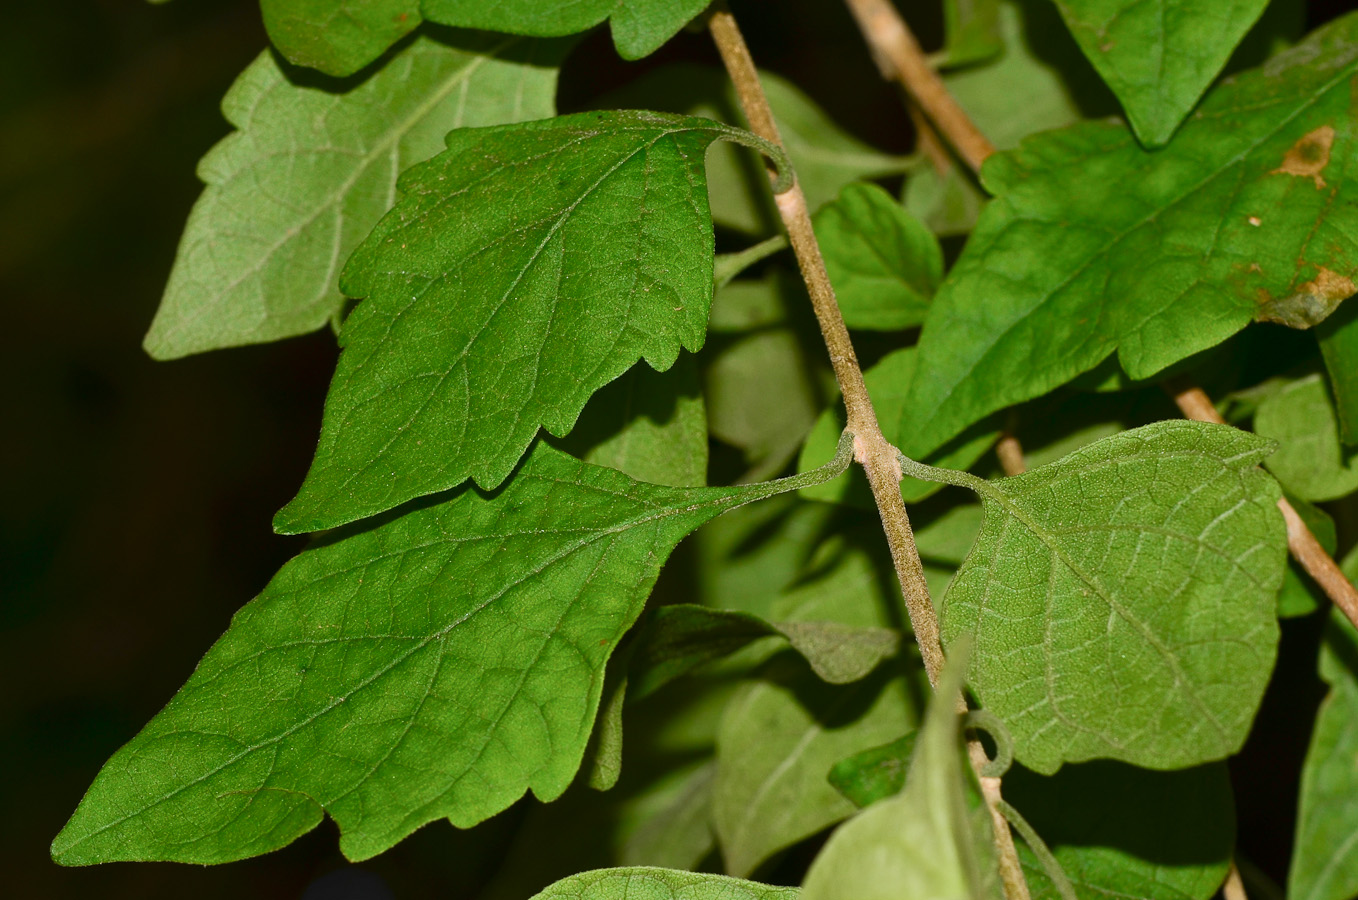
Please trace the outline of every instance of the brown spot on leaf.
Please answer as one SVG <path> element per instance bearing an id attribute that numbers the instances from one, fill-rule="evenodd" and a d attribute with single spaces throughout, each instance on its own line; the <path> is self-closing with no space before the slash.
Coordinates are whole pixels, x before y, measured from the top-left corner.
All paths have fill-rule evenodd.
<path id="1" fill-rule="evenodd" d="M 1259 312 L 1255 315 L 1257 320 L 1274 322 L 1298 329 L 1306 329 L 1318 324 L 1326 318 L 1344 301 L 1358 292 L 1358 286 L 1351 278 L 1321 266 L 1315 279 L 1298 286 L 1297 291 L 1287 297 L 1274 299 L 1261 292 Z"/>
<path id="2" fill-rule="evenodd" d="M 1255 216 L 1250 216 L 1248 219 L 1249 224 L 1252 226 L 1257 227 L 1261 226 L 1262 221 L 1259 217 Z"/>
<path id="3" fill-rule="evenodd" d="M 1323 189 L 1327 184 L 1321 174 L 1330 161 L 1331 150 L 1335 136 L 1335 129 L 1327 124 L 1311 131 L 1296 142 L 1287 152 L 1280 167 L 1270 173 L 1312 178 L 1317 189 Z"/>

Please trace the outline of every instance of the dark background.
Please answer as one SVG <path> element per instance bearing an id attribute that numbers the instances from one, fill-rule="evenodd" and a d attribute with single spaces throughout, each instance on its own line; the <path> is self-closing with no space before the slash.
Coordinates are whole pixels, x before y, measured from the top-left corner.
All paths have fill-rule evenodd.
<path id="1" fill-rule="evenodd" d="M 154 363 L 139 350 L 172 261 L 179 232 L 200 187 L 193 172 L 197 159 L 228 130 L 217 105 L 234 78 L 266 44 L 253 0 L 184 0 L 157 7 L 135 0 L 46 0 L 6 4 L 0 36 L 0 282 L 5 331 L 0 377 L 5 396 L 0 491 L 0 863 L 5 895 L 48 898 L 273 897 L 472 897 L 492 872 L 521 807 L 466 835 L 438 822 L 358 870 L 345 865 L 329 823 L 278 854 L 217 868 L 141 863 L 64 870 L 48 861 L 47 847 L 106 758 L 161 707 L 238 610 L 305 541 L 271 534 L 270 516 L 292 496 L 311 457 L 336 346 L 329 332 L 267 346 L 218 352 L 172 363 Z M 893 94 L 878 78 L 843 7 L 828 0 L 735 3 L 757 58 L 764 66 L 790 75 L 850 130 L 886 149 L 904 151 L 911 140 Z M 595 32 L 578 47 L 562 74 L 564 112 L 664 61 L 716 59 L 703 35 L 684 34 L 650 61 L 618 62 L 605 33 Z M 1241 802 L 1257 861 L 1280 879 L 1296 790 L 1286 774 L 1257 801 Z M 1274 700 L 1283 727 L 1250 765 L 1294 773 L 1305 745 L 1306 705 Z M 1314 627 L 1304 626 L 1297 661 L 1284 660 L 1313 694 Z M 1351 7 L 1353 3 L 1312 4 L 1313 24 Z M 926 43 L 937 40 L 937 24 L 919 23 Z M 815 48 L 794 63 L 791 52 Z"/>

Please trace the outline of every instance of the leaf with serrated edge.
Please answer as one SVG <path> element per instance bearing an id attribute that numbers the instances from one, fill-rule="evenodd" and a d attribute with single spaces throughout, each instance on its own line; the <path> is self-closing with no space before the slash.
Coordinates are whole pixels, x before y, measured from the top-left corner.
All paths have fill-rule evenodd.
<path id="1" fill-rule="evenodd" d="M 540 0 L 499 0 L 491 4 L 483 0 L 422 0 L 423 14 L 431 21 L 449 25 L 537 36 L 563 36 L 583 31 L 609 19 L 617 52 L 625 59 L 636 60 L 654 52 L 704 9 L 712 0 L 577 0 L 567 3 L 544 2 Z"/>
<path id="2" fill-rule="evenodd" d="M 917 459 L 985 414 L 1044 393 L 1099 363 L 1116 350 L 1120 364 L 1133 379 L 1149 378 L 1175 362 L 1222 342 L 1258 316 L 1315 322 L 1354 290 L 1351 279 L 1358 276 L 1358 181 L 1349 175 L 1357 164 L 1349 82 L 1358 71 L 1358 15 L 1348 15 L 1322 28 L 1301 44 L 1214 90 L 1169 146 L 1154 153 L 1143 150 L 1127 130 L 1113 123 L 1087 123 L 1026 139 L 1018 150 L 987 160 L 982 179 L 997 198 L 987 207 L 962 256 L 936 296 L 920 337 L 919 365 L 934 377 L 913 384 L 908 407 L 921 413 L 903 451 Z"/>
<path id="3" fill-rule="evenodd" d="M 1358 490 L 1358 454 L 1342 446 L 1337 417 L 1323 375 L 1313 374 L 1292 382 L 1261 400 L 1254 417 L 1254 431 L 1279 443 L 1279 448 L 1268 460 L 1267 467 L 1288 490 L 1308 501 L 1325 501 L 1337 499 Z"/>
<path id="4" fill-rule="evenodd" d="M 621 111 L 579 114 L 512 126 L 456 130 L 448 135 L 448 150 L 401 176 L 402 198 L 351 257 L 342 275 L 342 290 L 363 300 L 347 319 L 340 339 L 344 348 L 328 395 L 319 447 L 299 495 L 275 518 L 275 529 L 287 533 L 321 530 L 388 510 L 410 499 L 450 488 L 470 477 L 487 489 L 502 483 L 541 427 L 558 436 L 569 431 L 590 395 L 643 358 L 657 370 L 669 369 L 683 347 L 694 352 L 702 346 L 711 299 L 714 237 L 707 206 L 702 158 L 711 142 L 724 139 L 746 141 L 753 137 L 710 120 Z"/>
<path id="5" fill-rule="evenodd" d="M 52 848 L 55 860 L 72 865 L 118 860 L 228 861 L 277 849 L 314 827 L 327 811 L 342 830 L 341 849 L 353 860 L 381 853 L 423 824 L 443 816 L 466 828 L 508 807 L 529 788 L 544 801 L 560 795 L 575 776 L 596 717 L 606 660 L 640 612 L 664 559 L 683 536 L 726 509 L 799 486 L 796 479 L 738 488 L 672 488 L 642 484 L 610 469 L 588 466 L 540 443 L 508 486 L 489 495 L 469 487 L 366 530 L 337 535 L 300 554 L 240 613 L 167 708 L 108 762 Z M 841 458 L 814 477 L 831 477 L 848 464 L 848 441 Z"/>
<path id="6" fill-rule="evenodd" d="M 442 151 L 446 132 L 454 128 L 508 123 L 553 115 L 557 67 L 569 43 L 467 33 L 447 36 L 447 42 L 420 36 L 365 81 L 342 94 L 293 83 L 271 53 L 264 53 L 239 77 L 223 102 L 223 114 L 237 128 L 199 163 L 199 177 L 207 184 L 189 219 L 161 305 L 144 343 L 155 358 L 168 359 L 219 348 L 276 340 L 313 331 L 338 316 L 345 302 L 338 285 L 339 268 L 392 204 L 401 171 Z"/>
<path id="7" fill-rule="evenodd" d="M 856 183 L 846 186 L 835 200 L 820 209 L 814 219 L 815 229 L 845 323 L 852 329 L 896 330 L 917 326 L 923 321 L 933 295 L 943 275 L 943 253 L 936 236 L 877 185 Z"/>
<path id="8" fill-rule="evenodd" d="M 1268 5 L 1268 0 L 1081 0 L 1056 0 L 1056 4 L 1081 49 L 1122 103 L 1132 125 L 1141 141 L 1152 148 L 1164 144 L 1225 65 L 1235 48 Z"/>
<path id="9" fill-rule="evenodd" d="M 531 900 L 797 900 L 799 891 L 795 888 L 774 886 L 718 875 L 657 868 L 636 867 L 598 870 L 575 875 L 556 882 Z"/>
<path id="10" fill-rule="evenodd" d="M 260 0 L 261 13 L 271 42 L 290 62 L 317 69 L 331 76 L 347 76 L 355 73 L 377 59 L 390 47 L 421 23 L 419 0 Z"/>
<path id="11" fill-rule="evenodd" d="M 941 619 L 945 642 L 975 633 L 977 653 L 969 681 L 985 708 L 1003 719 L 1014 739 L 1016 757 L 1028 767 L 1049 774 L 1066 762 L 1108 757 L 1156 769 L 1184 767 L 1221 758 L 1240 749 L 1271 673 L 1279 634 L 1274 608 L 1287 554 L 1285 528 L 1276 504 L 1281 490 L 1257 465 L 1271 449 L 1268 440 L 1224 426 L 1178 421 L 1158 423 L 1100 440 L 1050 465 L 992 483 L 966 476 L 982 498 L 985 516 L 981 534 L 943 599 Z"/>

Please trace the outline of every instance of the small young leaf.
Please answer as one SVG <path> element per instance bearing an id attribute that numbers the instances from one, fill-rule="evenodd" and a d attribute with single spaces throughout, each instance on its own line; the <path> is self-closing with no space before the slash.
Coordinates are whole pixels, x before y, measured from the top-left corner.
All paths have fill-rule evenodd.
<path id="1" fill-rule="evenodd" d="M 276 340 L 313 331 L 338 317 L 345 301 L 338 288 L 339 267 L 390 207 L 400 172 L 444 149 L 444 135 L 453 128 L 502 124 L 553 115 L 557 67 L 569 44 L 465 33 L 440 40 L 420 36 L 359 85 L 341 94 L 293 82 L 271 53 L 264 53 L 239 77 L 223 102 L 223 114 L 238 130 L 216 146 L 199 164 L 199 177 L 207 184 L 189 219 L 161 305 L 144 344 L 155 358 L 169 359 L 218 348 Z"/>
<path id="2" fill-rule="evenodd" d="M 1235 841 L 1234 810 L 1228 770 L 1222 762 L 1174 772 L 1156 772 L 1108 761 L 1068 766 L 1049 778 L 1040 776 L 1014 767 L 1004 778 L 1004 794 L 1048 844 L 1081 900 L 1106 900 L 1111 897 L 1134 897 L 1143 900 L 1208 900 L 1217 892 L 1230 864 Z M 1026 846 L 1020 845 L 1019 855 L 1034 900 L 1058 900 L 1059 895 L 1037 858 Z"/>
<path id="3" fill-rule="evenodd" d="M 1215 90 L 1164 151 L 1147 152 L 1119 125 L 1089 122 L 1027 139 L 1019 150 L 991 158 L 982 176 L 996 196 L 932 305 L 919 345 L 919 365 L 933 376 L 913 384 L 908 406 L 920 415 L 903 451 L 917 459 L 991 411 L 1043 394 L 1116 353 L 1129 376 L 1140 380 L 1226 339 L 1258 316 L 1314 325 L 1354 290 L 1352 278 L 1358 276 L 1358 205 L 1352 202 L 1358 183 L 1345 176 L 1355 152 L 1348 81 L 1358 72 L 1358 15 L 1349 15 L 1321 28 L 1300 45 Z"/>
<path id="4" fill-rule="evenodd" d="M 640 59 L 657 50 L 686 24 L 704 10 L 711 0 L 575 0 L 571 2 L 544 2 L 540 0 L 497 0 L 489 3 L 484 0 L 422 0 L 424 15 L 431 21 L 448 25 L 543 37 L 570 35 L 590 28 L 609 18 L 615 45 L 620 56 L 629 60 Z"/>
<path id="5" fill-rule="evenodd" d="M 948 67 L 966 66 L 985 61 L 1003 53 L 1005 47 L 999 24 L 1001 1 L 997 0 L 944 0 L 945 31 L 944 64 Z"/>
<path id="6" fill-rule="evenodd" d="M 746 876 L 770 855 L 851 815 L 855 808 L 828 783 L 825 776 L 833 764 L 859 748 L 881 743 L 915 725 L 905 681 L 882 669 L 869 678 L 844 686 L 828 686 L 794 658 L 776 658 L 765 678 L 748 684 L 727 706 L 718 737 L 718 772 L 714 789 L 713 819 L 728 873 Z"/>
<path id="7" fill-rule="evenodd" d="M 980 900 L 999 896 L 993 853 L 993 837 L 986 808 L 968 809 L 954 697 L 958 696 L 965 670 L 954 656 L 939 684 L 914 750 L 904 791 L 873 805 L 836 830 L 812 864 L 804 883 L 802 900 L 897 900 L 901 898 L 938 898 Z"/>
<path id="8" fill-rule="evenodd" d="M 598 870 L 579 874 L 559 881 L 535 896 L 532 900 L 797 900 L 799 892 L 794 888 L 772 886 L 724 876 L 667 869 L 638 867 Z"/>
<path id="9" fill-rule="evenodd" d="M 1086 56 L 1119 98 L 1138 137 L 1149 148 L 1165 144 L 1227 62 L 1234 49 L 1267 7 L 1269 0 L 1229 0 L 1203 3 L 1197 0 L 1056 0 L 1056 5 Z"/>
<path id="10" fill-rule="evenodd" d="M 1334 395 L 1335 409 L 1339 422 L 1342 443 L 1347 446 L 1358 445 L 1358 304 L 1346 304 L 1314 329 L 1316 334 Z"/>
<path id="11" fill-rule="evenodd" d="M 912 347 L 891 352 L 864 373 L 865 382 L 875 406 L 884 436 L 898 446 L 911 434 L 915 417 L 906 401 L 916 372 L 917 351 Z M 995 423 L 988 421 L 974 426 L 929 459 L 931 463 L 953 469 L 966 469 L 979 460 L 994 443 L 999 433 Z M 807 437 L 798 460 L 799 471 L 809 471 L 832 455 L 846 418 L 842 403 L 822 412 Z M 826 502 L 840 502 L 873 509 L 870 491 L 862 472 L 855 469 L 848 478 L 804 491 L 802 496 Z M 902 494 L 908 504 L 922 500 L 940 490 L 941 485 L 906 476 L 901 483 Z"/>
<path id="12" fill-rule="evenodd" d="M 943 274 L 943 253 L 936 237 L 880 187 L 856 182 L 845 187 L 837 199 L 821 208 L 813 220 L 825 262 L 846 324 L 851 328 L 879 330 L 900 330 L 921 324 Z"/>
<path id="13" fill-rule="evenodd" d="M 328 75 L 341 77 L 354 74 L 378 58 L 390 47 L 421 23 L 420 0 L 260 0 L 261 13 L 271 42 L 292 63 L 317 69 Z"/>
<path id="14" fill-rule="evenodd" d="M 1288 490 L 1309 501 L 1333 500 L 1358 490 L 1358 452 L 1342 447 L 1336 414 L 1323 376 L 1314 374 L 1292 382 L 1260 402 L 1254 418 L 1255 432 L 1278 442 L 1279 448 L 1268 460 L 1267 467 Z"/>
<path id="15" fill-rule="evenodd" d="M 448 150 L 401 176 L 402 198 L 352 256 L 341 277 L 344 292 L 364 299 L 346 321 L 341 338 L 344 349 L 329 393 L 316 457 L 299 494 L 274 520 L 284 534 L 326 529 L 390 509 L 408 500 L 450 488 L 471 477 L 482 487 L 496 487 L 506 478 L 541 427 L 558 436 L 569 431 L 590 395 L 643 358 L 659 371 L 671 367 L 683 347 L 695 352 L 703 343 L 712 292 L 713 234 L 707 207 L 702 157 L 712 141 L 748 139 L 745 134 L 712 121 L 641 112 L 583 113 L 514 126 L 461 129 L 448 134 Z"/>
<path id="16" fill-rule="evenodd" d="M 1352 801 L 1358 790 L 1358 772 L 1353 763 L 1358 754 L 1358 636 L 1349 622 L 1336 609 L 1328 624 L 1320 656 L 1320 673 L 1331 689 L 1320 708 L 1302 772 L 1294 851 L 1288 878 L 1287 896 L 1296 900 L 1347 900 L 1358 893 L 1358 806 Z M 1351 578 L 1358 573 L 1358 558 L 1351 554 L 1344 562 L 1344 570 Z"/>
<path id="17" fill-rule="evenodd" d="M 444 816 L 465 828 L 501 811 L 530 789 L 544 801 L 560 796 L 575 776 L 596 717 L 606 660 L 640 612 L 663 561 L 683 536 L 728 508 L 798 486 L 798 479 L 740 488 L 680 489 L 640 484 L 613 470 L 589 466 L 540 443 L 508 486 L 489 495 L 468 487 L 369 529 L 330 536 L 286 565 L 258 598 L 243 609 L 167 708 L 108 762 L 53 847 L 53 858 L 68 866 L 127 859 L 221 862 L 274 850 L 315 827 L 327 811 L 342 828 L 341 849 L 354 860 L 382 852 L 425 823 Z M 837 470 L 848 463 L 848 443 Z"/>
<path id="18" fill-rule="evenodd" d="M 1177 421 L 1157 423 L 1096 442 L 1054 464 L 993 483 L 963 476 L 981 494 L 986 517 L 981 534 L 942 602 L 942 629 L 947 642 L 975 633 L 977 654 L 969 681 L 985 708 L 1001 717 L 1013 736 L 1017 758 L 1035 771 L 1051 774 L 1063 764 L 1107 756 L 1150 768 L 1178 768 L 1222 758 L 1241 747 L 1271 672 L 1278 638 L 1275 604 L 1287 552 L 1277 484 L 1256 466 L 1271 449 L 1268 441 L 1226 426 Z"/>
<path id="19" fill-rule="evenodd" d="M 862 751 L 835 764 L 828 776 L 830 783 L 842 794 L 861 809 L 899 793 L 905 784 L 910 763 L 919 734 L 912 730 L 895 741 Z"/>

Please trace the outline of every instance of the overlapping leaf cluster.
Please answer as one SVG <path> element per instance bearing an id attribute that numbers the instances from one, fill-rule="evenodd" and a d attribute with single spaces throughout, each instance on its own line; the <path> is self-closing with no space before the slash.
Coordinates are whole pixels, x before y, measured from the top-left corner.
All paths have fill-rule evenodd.
<path id="1" fill-rule="evenodd" d="M 994 822 L 964 761 L 953 699 L 964 682 L 1019 765 L 1003 778 L 1032 895 L 1207 900 L 1227 876 L 1236 828 L 1224 761 L 1247 741 L 1278 654 L 1280 616 L 1309 615 L 1328 601 L 1287 557 L 1283 494 L 1334 553 L 1358 488 L 1358 317 L 1344 301 L 1358 289 L 1357 13 L 1293 35 L 1261 0 L 1211 4 L 1162 0 L 947 0 L 939 68 L 958 101 L 1001 148 L 974 180 L 943 152 L 887 153 L 847 131 L 788 78 L 763 76 L 786 150 L 746 133 L 724 73 L 695 63 L 664 64 L 565 115 L 555 115 L 556 74 L 585 30 L 604 25 L 622 59 L 646 57 L 703 14 L 706 0 L 382 0 L 261 0 L 272 48 L 243 73 L 222 106 L 235 131 L 202 161 L 203 183 L 146 348 L 163 359 L 336 327 L 341 349 L 312 467 L 275 529 L 318 536 L 241 612 L 170 704 L 109 761 L 52 848 L 58 862 L 234 860 L 282 847 L 331 815 L 349 859 L 370 858 L 436 818 L 470 829 L 532 793 L 537 798 L 491 896 L 790 899 L 797 891 L 743 878 L 802 879 L 809 899 L 998 895 Z M 914 653 L 866 484 L 844 474 L 852 448 L 759 159 L 804 189 L 845 322 L 868 348 L 865 379 L 885 436 L 900 448 L 915 539 L 953 661 L 935 698 Z M 1320 668 L 1329 686 L 1304 772 L 1291 891 L 1308 900 L 1344 900 L 1358 884 L 1358 818 L 1338 799 L 1354 793 L 1351 628 L 1337 621 Z M 1174 375 L 1205 383 L 1235 427 L 1181 422 L 1159 383 Z M 1000 480 L 990 447 L 1005 432 L 1022 440 L 1030 471 Z M 842 822 L 813 863 L 780 864 L 786 851 Z M 665 560 L 695 531 L 671 578 Z"/>

